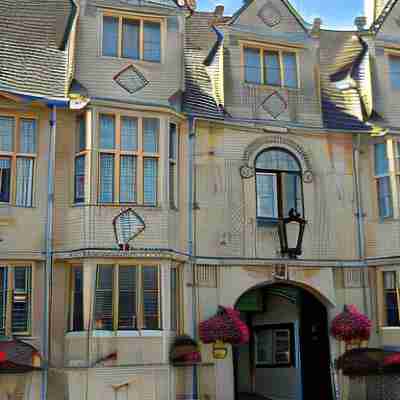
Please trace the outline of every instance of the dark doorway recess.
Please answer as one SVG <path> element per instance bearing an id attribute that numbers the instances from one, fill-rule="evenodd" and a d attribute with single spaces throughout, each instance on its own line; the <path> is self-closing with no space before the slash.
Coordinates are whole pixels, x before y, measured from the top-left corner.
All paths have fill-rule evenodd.
<path id="1" fill-rule="evenodd" d="M 311 293 L 300 287 L 284 283 L 276 283 L 254 288 L 244 293 L 237 302 L 236 308 L 240 310 L 242 318 L 250 328 L 250 343 L 234 347 L 233 352 L 235 393 L 235 400 L 253 400 L 289 397 L 298 400 L 320 399 L 333 400 L 331 366 L 327 309 L 325 305 Z"/>

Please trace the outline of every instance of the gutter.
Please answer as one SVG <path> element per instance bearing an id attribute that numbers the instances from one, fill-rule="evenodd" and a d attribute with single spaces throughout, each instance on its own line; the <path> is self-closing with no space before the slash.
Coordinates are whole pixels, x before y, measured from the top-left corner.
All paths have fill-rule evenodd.
<path id="1" fill-rule="evenodd" d="M 362 285 L 364 312 L 371 317 L 372 309 L 368 311 L 367 287 L 367 283 L 369 279 L 368 268 L 368 264 L 365 258 L 366 254 L 365 239 L 364 214 L 362 198 L 362 193 L 360 179 L 360 165 L 359 161 L 360 155 L 360 145 L 361 137 L 359 133 L 354 138 L 352 143 L 353 149 L 353 171 L 356 201 L 356 210 L 357 232 L 356 231 L 357 239 L 357 254 L 360 261 L 363 280 Z"/>
<path id="2" fill-rule="evenodd" d="M 198 324 L 197 315 L 196 277 L 196 262 L 194 252 L 194 245 L 193 241 L 194 235 L 193 223 L 194 215 L 193 211 L 194 209 L 194 163 L 195 141 L 195 127 L 196 119 L 190 116 L 189 119 L 188 153 L 188 208 L 187 212 L 188 222 L 188 234 L 187 241 L 189 260 L 192 273 L 192 320 L 193 338 L 197 341 L 197 328 Z M 196 365 L 193 365 L 192 394 L 192 400 L 198 400 L 198 370 Z"/>
<path id="3" fill-rule="evenodd" d="M 44 307 L 42 341 L 42 350 L 44 366 L 42 374 L 41 391 L 41 400 L 47 400 L 48 396 L 48 377 L 49 365 L 50 343 L 50 323 L 52 274 L 53 252 L 53 233 L 54 211 L 54 183 L 56 130 L 56 105 L 51 105 L 51 112 L 49 138 L 48 167 L 47 211 L 46 224 L 46 235 L 45 239 L 46 247 L 46 258 L 44 276 Z"/>

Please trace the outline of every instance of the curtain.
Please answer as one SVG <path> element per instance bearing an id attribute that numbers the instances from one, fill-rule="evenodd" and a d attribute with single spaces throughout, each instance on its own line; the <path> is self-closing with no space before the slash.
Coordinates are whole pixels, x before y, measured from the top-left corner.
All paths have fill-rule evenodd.
<path id="1" fill-rule="evenodd" d="M 139 59 L 140 55 L 139 51 L 140 47 L 139 43 L 140 21 L 132 20 L 123 18 L 122 35 L 123 35 L 122 42 L 122 53 L 123 57 L 135 59 Z"/>
<path id="2" fill-rule="evenodd" d="M 36 120 L 30 119 L 20 119 L 20 153 L 36 153 Z"/>
<path id="3" fill-rule="evenodd" d="M 78 117 L 77 122 L 77 132 L 76 137 L 77 135 L 76 142 L 76 152 L 78 153 L 86 149 L 86 128 L 85 115 Z"/>
<path id="4" fill-rule="evenodd" d="M 107 203 L 112 203 L 114 200 L 114 156 L 109 154 L 100 154 L 100 202 Z"/>
<path id="5" fill-rule="evenodd" d="M 135 202 L 136 200 L 136 156 L 126 155 L 121 155 L 120 160 L 120 202 L 124 203 Z"/>
<path id="6" fill-rule="evenodd" d="M 390 76 L 391 86 L 396 89 L 400 89 L 400 57 L 396 56 L 390 56 L 389 59 L 389 72 Z"/>
<path id="7" fill-rule="evenodd" d="M 144 25 L 144 31 L 143 33 L 144 37 L 143 52 L 143 56 L 144 60 L 158 62 L 161 60 L 161 37 L 160 24 L 155 22 L 144 22 L 143 27 Z"/>
<path id="8" fill-rule="evenodd" d="M 136 283 L 136 277 L 137 267 L 133 266 L 119 266 L 119 290 L 118 329 L 122 330 L 137 329 L 136 297 L 137 284 Z"/>
<path id="9" fill-rule="evenodd" d="M 121 150 L 133 151 L 137 150 L 137 145 L 138 125 L 137 118 L 125 117 L 121 117 Z"/>
<path id="10" fill-rule="evenodd" d="M 29 332 L 30 301 L 31 275 L 30 267 L 14 267 L 14 288 L 13 293 L 12 316 L 12 332 L 16 333 Z"/>
<path id="11" fill-rule="evenodd" d="M 0 202 L 9 202 L 10 200 L 10 188 L 11 168 L 11 163 L 9 158 L 0 158 Z"/>
<path id="12" fill-rule="evenodd" d="M 245 81 L 252 83 L 261 83 L 261 77 L 260 54 L 260 50 L 256 49 L 248 48 L 244 48 L 244 55 Z"/>
<path id="13" fill-rule="evenodd" d="M 279 56 L 279 52 L 265 51 L 264 54 L 264 67 L 265 71 L 264 72 L 266 79 L 266 84 L 277 85 L 281 85 L 280 67 Z"/>
<path id="14" fill-rule="evenodd" d="M 97 268 L 97 274 L 95 296 L 94 325 L 95 329 L 102 330 L 113 330 L 113 266 L 109 265 L 99 265 Z"/>
<path id="15" fill-rule="evenodd" d="M 101 114 L 100 119 L 100 148 L 105 149 L 115 149 L 115 120 L 114 116 Z"/>
<path id="16" fill-rule="evenodd" d="M 154 118 L 143 118 L 143 130 L 144 128 L 143 137 L 143 148 L 144 152 L 153 153 L 157 153 L 158 149 L 159 124 L 159 120 Z"/>
<path id="17" fill-rule="evenodd" d="M 387 177 L 382 177 L 377 179 L 378 191 L 379 212 L 380 218 L 384 218 L 393 216 L 393 211 L 392 196 L 390 182 L 390 177 L 386 176 Z"/>
<path id="18" fill-rule="evenodd" d="M 84 331 L 83 304 L 83 272 L 82 265 L 78 267 L 72 267 L 73 279 L 73 305 L 72 331 Z"/>
<path id="19" fill-rule="evenodd" d="M 11 117 L 0 117 L 0 151 L 5 151 L 9 152 L 13 151 L 13 139 L 14 123 L 14 119 Z"/>
<path id="20" fill-rule="evenodd" d="M 299 87 L 298 86 L 297 67 L 296 55 L 293 53 L 283 53 L 284 78 L 286 87 L 295 88 Z"/>
<path id="21" fill-rule="evenodd" d="M 103 28 L 102 47 L 103 45 L 102 54 L 105 56 L 109 56 L 118 57 L 118 17 L 104 16 L 103 19 Z"/>
<path id="22" fill-rule="evenodd" d="M 17 175 L 16 184 L 17 188 L 16 193 L 16 205 L 22 207 L 32 207 L 33 169 L 34 164 L 34 160 L 30 158 L 22 157 L 17 157 Z"/>
<path id="23" fill-rule="evenodd" d="M 277 199 L 277 179 L 276 175 L 272 174 L 257 173 L 256 177 L 257 199 L 257 217 L 266 218 L 278 218 Z"/>
<path id="24" fill-rule="evenodd" d="M 157 201 L 157 160 L 150 158 L 144 158 L 144 168 L 143 166 L 144 174 L 144 192 L 143 197 L 145 205 L 156 205 Z"/>
<path id="25" fill-rule="evenodd" d="M 75 158 L 75 191 L 74 198 L 75 202 L 84 202 L 85 198 L 85 155 L 82 155 Z"/>
<path id="26" fill-rule="evenodd" d="M 7 267 L 1 266 L 0 267 L 0 335 L 3 336 L 5 335 L 5 325 L 7 298 Z"/>
<path id="27" fill-rule="evenodd" d="M 143 317 L 144 329 L 160 329 L 159 306 L 159 295 L 158 272 L 158 267 L 154 266 L 143 266 L 142 269 L 143 298 Z"/>

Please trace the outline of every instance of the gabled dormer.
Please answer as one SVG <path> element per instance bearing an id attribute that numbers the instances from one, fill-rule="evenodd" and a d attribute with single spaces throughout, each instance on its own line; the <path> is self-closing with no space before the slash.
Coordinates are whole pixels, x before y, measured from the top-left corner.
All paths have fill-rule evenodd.
<path id="1" fill-rule="evenodd" d="M 234 117 L 278 122 L 283 124 L 294 123 L 321 124 L 321 115 L 319 93 L 318 48 L 319 43 L 318 36 L 312 32 L 312 26 L 307 24 L 290 4 L 285 0 L 250 0 L 234 14 L 229 22 L 222 27 L 224 35 L 224 65 L 225 111 Z"/>

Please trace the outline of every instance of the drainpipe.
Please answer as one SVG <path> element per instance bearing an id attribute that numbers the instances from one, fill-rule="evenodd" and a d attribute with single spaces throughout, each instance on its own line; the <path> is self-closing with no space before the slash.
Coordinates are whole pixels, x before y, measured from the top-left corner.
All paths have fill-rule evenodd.
<path id="1" fill-rule="evenodd" d="M 41 400 L 47 400 L 48 396 L 48 381 L 49 359 L 50 316 L 51 300 L 52 267 L 53 249 L 53 234 L 54 200 L 54 184 L 56 127 L 56 105 L 52 105 L 51 110 L 49 136 L 48 169 L 47 213 L 45 241 L 46 249 L 46 259 L 44 275 L 44 301 L 42 335 L 43 372 L 41 390 Z"/>
<path id="2" fill-rule="evenodd" d="M 368 282 L 368 267 L 365 258 L 366 249 L 365 248 L 365 238 L 364 215 L 360 177 L 360 161 L 359 163 L 360 154 L 361 134 L 358 133 L 356 137 L 353 137 L 353 168 L 356 202 L 357 239 L 357 247 L 358 257 L 362 264 L 363 292 L 363 300 L 365 313 L 368 315 L 368 306 L 366 282 Z"/>
<path id="3" fill-rule="evenodd" d="M 188 208 L 187 212 L 188 224 L 188 239 L 187 237 L 189 258 L 192 275 L 192 322 L 193 336 L 196 341 L 197 337 L 197 327 L 198 323 L 197 318 L 197 309 L 196 286 L 196 278 L 195 274 L 196 270 L 194 258 L 193 231 L 193 210 L 194 198 L 193 194 L 194 172 L 194 160 L 195 138 L 195 117 L 189 117 L 189 126 L 188 149 Z M 198 400 L 198 386 L 197 388 L 198 373 L 197 366 L 193 365 L 193 379 L 192 383 L 193 387 L 192 394 L 192 400 Z"/>

